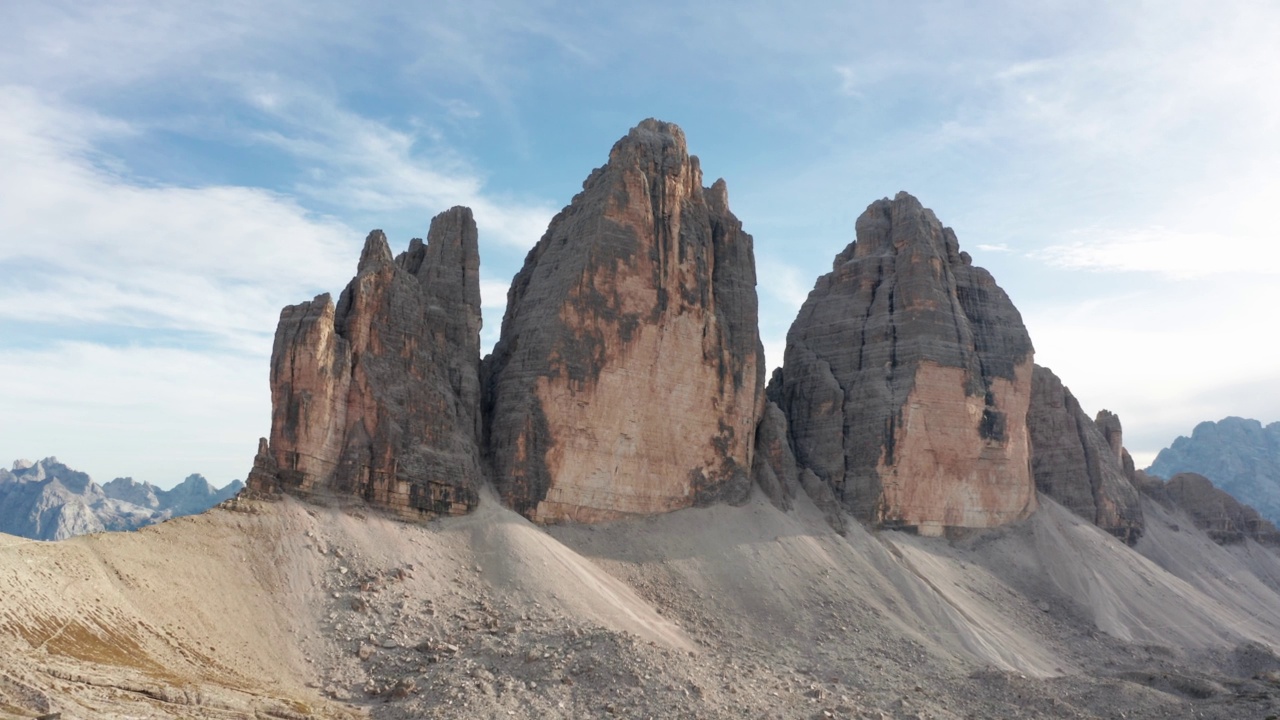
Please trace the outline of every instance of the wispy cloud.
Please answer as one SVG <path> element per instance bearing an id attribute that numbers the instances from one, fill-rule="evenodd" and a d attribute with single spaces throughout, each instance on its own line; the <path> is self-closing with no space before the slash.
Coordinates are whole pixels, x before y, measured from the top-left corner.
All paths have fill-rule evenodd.
<path id="1" fill-rule="evenodd" d="M 264 190 L 224 186 L 192 187 L 158 186 L 131 181 L 96 161 L 95 142 L 105 134 L 131 133 L 129 125 L 78 108 L 49 104 L 27 89 L 0 88 L 0 229 L 0 262 L 10 280 L 0 287 L 0 318 L 48 323 L 107 323 L 155 328 L 194 330 L 233 346 L 258 345 L 270 332 L 280 305 L 306 298 L 318 288 L 331 288 L 349 273 L 355 233 L 340 222 L 309 213 L 288 199 Z"/>
<path id="2" fill-rule="evenodd" d="M 296 192 L 340 209 L 382 212 L 420 210 L 429 215 L 457 204 L 472 207 L 484 237 L 513 247 L 528 248 L 540 237 L 555 210 L 548 206 L 494 197 L 484 191 L 482 176 L 441 140 L 430 124 L 401 130 L 343 109 L 334 100 L 275 82 L 255 84 L 244 91 L 245 98 L 272 120 L 264 129 L 253 131 L 253 138 L 297 158 L 309 168 L 307 179 L 297 184 Z"/>
<path id="3" fill-rule="evenodd" d="M 1280 249 L 1272 238 L 1182 232 L 1165 227 L 1152 227 L 1120 232 L 1099 232 L 1094 237 L 1052 245 L 1034 255 L 1053 265 L 1074 270 L 1153 273 L 1177 280 L 1185 280 L 1216 275 L 1231 275 L 1271 277 L 1280 276 Z"/>

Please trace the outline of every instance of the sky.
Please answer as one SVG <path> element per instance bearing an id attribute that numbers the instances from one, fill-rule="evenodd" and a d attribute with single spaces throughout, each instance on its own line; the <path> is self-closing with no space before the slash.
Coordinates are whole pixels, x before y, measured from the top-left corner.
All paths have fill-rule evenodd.
<path id="1" fill-rule="evenodd" d="M 1090 415 L 1105 407 L 1119 414 L 1138 466 L 1199 422 L 1233 415 L 1280 420 L 1280 369 L 1275 314 L 1280 305 L 1280 42 L 1280 6 L 1273 2 L 817 2 L 585 3 L 552 1 L 419 3 L 243 0 L 217 2 L 8 0 L 0 5 L 0 462 L 53 455 L 100 481 L 126 475 L 167 488 L 198 471 L 218 485 L 244 477 L 270 421 L 269 358 L 279 309 L 346 285 L 369 229 L 383 228 L 397 253 L 441 211 L 459 203 L 473 208 L 480 231 L 484 347 L 496 341 L 508 283 L 550 220 L 631 126 L 650 116 L 681 124 L 708 180 L 726 178 L 732 209 L 755 239 L 762 336 L 770 368 L 780 362 L 787 329 L 812 285 L 854 236 L 854 220 L 873 201 L 906 189 L 931 208 L 1019 307 L 1036 348 L 1036 360 L 1057 372 Z"/>

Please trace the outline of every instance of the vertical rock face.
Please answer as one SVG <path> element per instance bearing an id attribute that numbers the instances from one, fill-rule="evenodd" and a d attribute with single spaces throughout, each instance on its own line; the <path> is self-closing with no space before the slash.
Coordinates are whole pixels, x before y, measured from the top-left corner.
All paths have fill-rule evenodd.
<path id="1" fill-rule="evenodd" d="M 271 381 L 273 413 L 270 443 L 261 446 L 248 482 L 251 490 L 356 496 L 407 515 L 461 514 L 475 504 L 481 476 L 479 445 L 479 329 L 481 324 L 476 227 L 469 208 L 455 207 L 432 220 L 427 243 L 414 239 L 408 250 L 394 259 L 381 230 L 367 237 L 356 275 L 335 305 L 328 294 L 282 310 L 272 356 Z"/>
<path id="2" fill-rule="evenodd" d="M 704 502 L 744 498 L 749 489 L 754 434 L 763 399 L 763 354 L 758 336 L 753 243 L 729 209 L 724 181 L 704 189 L 698 160 L 688 155 L 683 132 L 674 125 L 646 119 L 613 147 L 607 164 L 593 172 L 571 204 L 556 216 L 512 283 L 500 340 L 485 364 L 488 453 L 498 490 L 507 504 L 539 522 L 592 521 L 668 511 Z"/>
<path id="3" fill-rule="evenodd" d="M 1096 423 L 1086 415 L 1073 395 L 1050 370 L 1037 365 L 1033 370 L 1032 399 L 1027 419 L 1032 445 L 1032 467 L 1037 488 L 1075 513 L 1130 544 L 1137 541 L 1142 532 L 1144 523 L 1139 496 L 1132 483 L 1132 460 L 1126 470 L 1121 428 L 1118 417 L 1106 411 L 1099 413 Z"/>
<path id="4" fill-rule="evenodd" d="M 1025 517 L 1035 509 L 1035 492 L 1029 469 L 1029 447 L 1025 419 L 1030 396 L 1033 347 L 1018 312 L 987 271 L 973 266 L 967 253 L 959 252 L 956 236 L 912 196 L 901 192 L 892 200 L 875 201 L 857 221 L 857 239 L 836 257 L 832 272 L 820 278 L 789 331 L 784 369 L 775 392 L 789 420 L 797 460 L 828 485 L 855 516 L 879 525 L 903 526 L 936 535 L 948 527 L 989 527 Z"/>

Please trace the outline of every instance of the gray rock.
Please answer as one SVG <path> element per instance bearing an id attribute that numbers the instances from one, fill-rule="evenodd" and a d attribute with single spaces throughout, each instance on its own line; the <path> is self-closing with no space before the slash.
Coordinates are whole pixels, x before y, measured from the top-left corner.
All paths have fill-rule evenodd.
<path id="1" fill-rule="evenodd" d="M 61 540 L 78 535 L 98 532 L 132 530 L 174 517 L 202 512 L 238 491 L 242 484 L 236 480 L 221 490 L 214 491 L 201 476 L 195 475 L 209 492 L 202 494 L 185 494 L 181 488 L 193 482 L 191 478 L 173 491 L 162 491 L 147 483 L 140 483 L 128 478 L 118 478 L 100 487 L 88 474 L 71 469 L 53 457 L 36 462 L 17 462 L 12 472 L 0 470 L 0 532 L 41 540 Z M 182 497 L 182 502 L 167 502 L 170 497 Z"/>
<path id="2" fill-rule="evenodd" d="M 367 238 L 356 275 L 335 305 L 327 294 L 282 310 L 272 357 L 272 431 L 268 446 L 261 447 L 248 483 L 255 493 L 287 492 L 361 498 L 411 517 L 464 513 L 476 504 L 481 474 L 479 443 L 479 331 L 481 325 L 476 227 L 470 209 L 456 207 L 433 218 L 427 243 L 414 239 L 406 252 L 393 259 L 383 232 L 374 230 Z"/>
<path id="3" fill-rule="evenodd" d="M 752 239 L 730 211 L 724 181 L 704 189 L 698 158 L 688 155 L 683 132 L 675 125 L 646 119 L 613 147 L 607 164 L 591 173 L 577 197 L 553 219 L 511 285 L 500 340 L 484 364 L 488 449 L 496 486 L 507 505 L 540 522 L 593 521 L 662 512 L 695 504 L 744 500 L 749 492 L 754 436 L 763 400 L 763 353 L 758 334 Z"/>
<path id="4" fill-rule="evenodd" d="M 159 509 L 161 504 L 156 488 L 149 483 L 135 481 L 132 477 L 120 477 L 105 483 L 102 487 L 104 494 L 110 498 L 131 503 L 140 507 Z"/>
<path id="5" fill-rule="evenodd" d="M 1139 486 L 1142 491 L 1164 505 L 1181 510 L 1189 516 L 1196 527 L 1204 531 L 1218 544 L 1240 543 L 1248 539 L 1274 546 L 1280 545 L 1280 533 L 1274 524 L 1264 518 L 1253 508 L 1240 502 L 1229 494 L 1218 488 L 1205 476 L 1195 473 L 1178 473 L 1167 481 L 1139 472 Z"/>
<path id="6" fill-rule="evenodd" d="M 1073 512 L 1132 545 L 1141 535 L 1144 525 L 1139 494 L 1130 481 L 1131 473 L 1126 473 L 1119 418 L 1106 411 L 1099 414 L 1099 422 L 1090 419 L 1070 392 L 1050 370 L 1037 365 L 1034 370 L 1031 402 L 1027 422 L 1032 444 L 1032 467 L 1037 488 Z"/>
<path id="7" fill-rule="evenodd" d="M 901 194 L 871 204 L 857 221 L 857 239 L 835 258 L 832 272 L 819 278 L 789 332 L 784 367 L 770 392 L 786 413 L 798 464 L 811 470 L 856 517 L 872 523 L 938 534 L 948 527 L 988 527 L 1024 517 L 1036 507 L 1029 467 L 1025 421 L 1033 348 L 1019 313 L 987 272 L 972 265 L 968 254 L 959 251 L 956 235 L 908 193 Z"/>
<path id="8" fill-rule="evenodd" d="M 783 510 L 789 510 L 800 486 L 799 471 L 790 443 L 786 417 L 777 404 L 771 401 L 767 401 L 757 429 L 753 465 L 753 477 L 775 506 Z"/>
<path id="9" fill-rule="evenodd" d="M 238 479 L 219 489 L 214 487 L 200 474 L 192 474 L 181 483 L 170 490 L 155 490 L 160 509 L 169 511 L 173 517 L 199 513 L 232 497 L 244 486 Z"/>

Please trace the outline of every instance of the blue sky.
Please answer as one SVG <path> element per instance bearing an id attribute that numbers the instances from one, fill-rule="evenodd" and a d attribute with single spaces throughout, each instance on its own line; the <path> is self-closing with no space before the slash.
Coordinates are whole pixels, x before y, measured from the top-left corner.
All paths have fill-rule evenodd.
<path id="1" fill-rule="evenodd" d="M 1280 420 L 1280 368 L 1275 316 L 1280 300 L 1276 210 L 1280 205 L 1280 7 L 1271 2 L 809 3 L 647 3 L 622 7 L 553 2 L 351 3 L 281 0 L 210 3 L 9 1 L 0 10 L 0 460 L 53 455 L 103 481 L 126 474 L 167 487 L 196 471 L 218 484 L 243 477 L 269 421 L 268 360 L 278 309 L 346 284 L 368 229 L 384 228 L 397 251 L 425 232 L 432 215 L 455 204 L 471 205 L 480 224 L 486 347 L 496 338 L 507 284 L 549 220 L 631 125 L 650 115 L 682 125 L 708 179 L 726 178 L 733 209 L 756 239 L 762 331 L 770 363 L 779 362 L 787 328 L 815 279 L 853 237 L 853 221 L 872 200 L 907 189 L 936 212 L 1021 309 L 1042 363 L 1057 371 L 1091 414 L 1104 407 L 1119 412 L 1139 464 L 1200 421 L 1234 415 Z"/>

